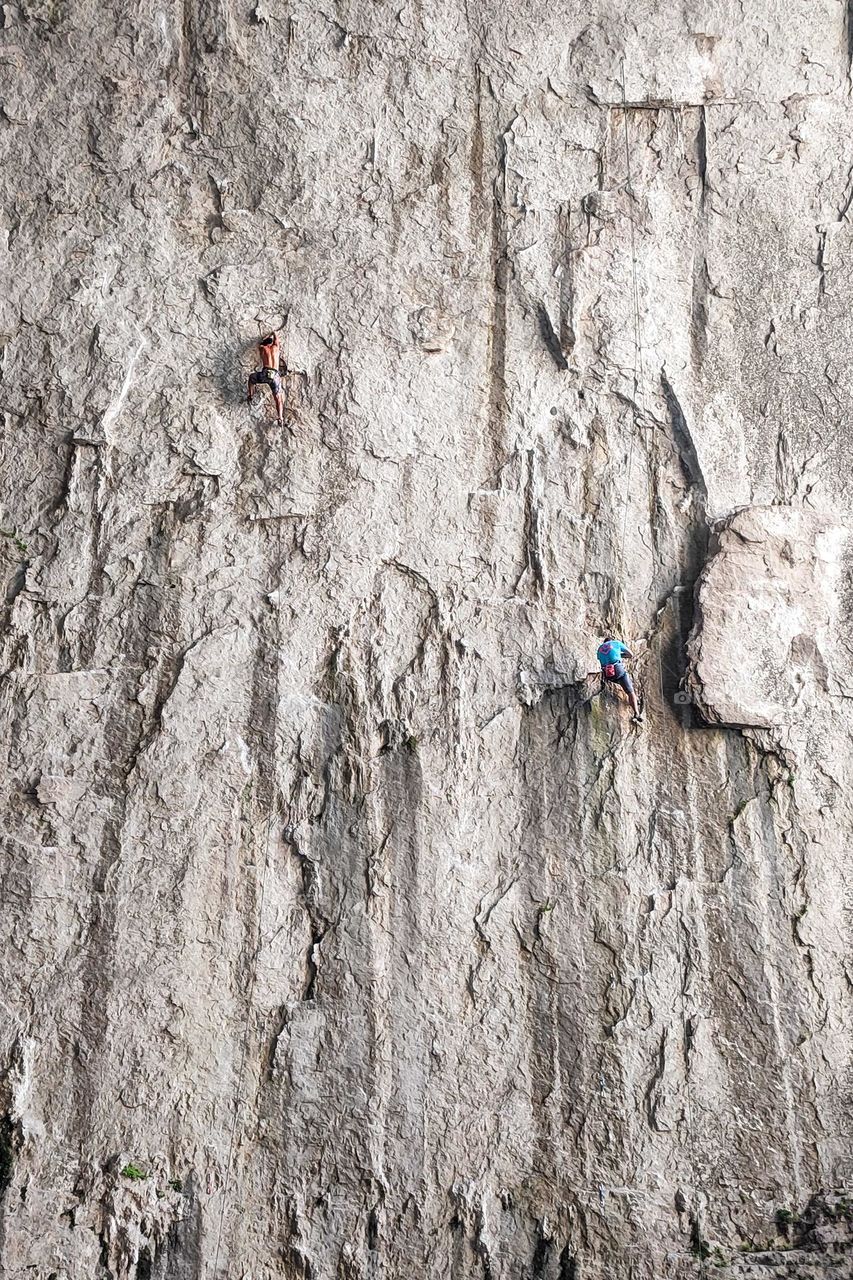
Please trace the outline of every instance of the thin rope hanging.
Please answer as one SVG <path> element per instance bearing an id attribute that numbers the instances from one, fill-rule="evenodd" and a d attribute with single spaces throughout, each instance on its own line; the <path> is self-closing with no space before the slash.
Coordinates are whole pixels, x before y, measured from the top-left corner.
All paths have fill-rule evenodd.
<path id="1" fill-rule="evenodd" d="M 275 641 L 273 659 L 272 728 L 272 745 L 270 753 L 270 788 L 258 909 L 257 937 L 250 964 L 250 977 L 246 1000 L 246 1010 L 239 1070 L 223 1185 L 212 1277 L 217 1280 L 224 1222 L 227 1206 L 240 1104 L 248 1053 L 249 1036 L 257 974 L 257 961 L 261 950 L 263 934 L 263 917 L 276 791 L 277 726 L 280 691 L 282 530 L 284 454 L 284 428 L 278 426 L 279 439 L 276 526 L 274 571 L 275 607 Z"/>
<path id="2" fill-rule="evenodd" d="M 644 377 L 639 287 L 638 280 L 635 226 L 633 210 L 629 208 L 632 284 L 632 304 L 634 327 L 634 353 L 632 411 L 632 430 L 630 435 L 627 476 L 623 505 L 623 516 L 618 567 L 618 579 L 620 586 L 624 575 L 625 546 L 635 439 L 644 407 L 644 397 L 643 393 Z M 632 202 L 635 200 L 632 177 L 625 80 L 625 66 L 623 58 L 621 84 L 624 143 L 626 171 L 626 189 Z"/>
<path id="3" fill-rule="evenodd" d="M 634 445 L 637 432 L 645 411 L 642 330 L 637 264 L 634 214 L 631 208 L 629 215 L 632 271 L 632 295 L 634 319 L 634 340 L 635 352 L 633 376 L 632 421 L 633 427 L 630 440 L 619 560 L 620 590 L 624 567 L 624 558 Z M 695 1188 L 700 1197 L 707 1199 L 703 1178 L 699 1170 L 694 1125 L 694 1112 L 688 1066 L 685 1060 L 685 1113 L 690 1160 Z M 627 101 L 625 83 L 625 65 L 623 57 L 621 83 L 626 175 L 626 185 L 631 201 L 635 201 L 631 164 Z M 707 1274 L 706 1244 L 702 1229 L 702 1211 L 697 1197 L 693 1221 L 700 1276 L 704 1278 Z M 682 971 L 684 960 L 682 950 L 684 928 L 681 904 L 676 904 L 677 939 L 676 943 L 678 968 Z M 686 993 L 681 982 L 681 1011 L 682 1035 L 686 1033 L 687 1021 Z M 658 648 L 658 671 L 661 706 L 665 703 L 661 653 Z M 675 854 L 672 850 L 670 883 L 675 884 Z"/>

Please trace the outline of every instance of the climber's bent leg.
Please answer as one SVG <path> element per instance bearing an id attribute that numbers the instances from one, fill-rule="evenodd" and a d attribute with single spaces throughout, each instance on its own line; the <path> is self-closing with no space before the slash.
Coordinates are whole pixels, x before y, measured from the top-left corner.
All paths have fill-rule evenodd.
<path id="1" fill-rule="evenodd" d="M 640 719 L 641 715 L 639 704 L 630 674 L 623 667 L 617 676 L 616 682 L 622 687 L 628 697 L 634 717 Z"/>
<path id="2" fill-rule="evenodd" d="M 255 387 L 259 385 L 265 385 L 269 387 L 274 400 L 279 424 L 283 424 L 283 409 L 284 405 L 282 390 L 281 377 L 278 371 L 270 368 L 264 368 L 249 375 L 247 390 L 247 400 L 251 403 Z"/>

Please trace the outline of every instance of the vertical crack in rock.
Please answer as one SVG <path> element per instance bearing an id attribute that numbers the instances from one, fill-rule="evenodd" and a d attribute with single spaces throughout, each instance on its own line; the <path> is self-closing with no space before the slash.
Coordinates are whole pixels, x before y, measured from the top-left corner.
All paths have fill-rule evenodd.
<path id="1" fill-rule="evenodd" d="M 707 113 L 704 105 L 698 109 L 695 142 L 695 162 L 699 188 L 696 219 L 693 237 L 693 257 L 691 313 L 691 347 L 694 363 L 700 369 L 706 357 L 708 348 L 709 306 L 711 283 L 708 267 L 708 232 L 709 220 L 707 202 L 708 137 L 707 130 Z"/>
<path id="2" fill-rule="evenodd" d="M 699 181 L 699 202 L 700 210 L 704 212 L 707 190 L 707 108 L 703 105 L 699 110 L 699 116 L 696 140 L 696 158 L 697 174 Z"/>
<path id="3" fill-rule="evenodd" d="M 563 341 L 557 336 L 545 303 L 540 303 L 537 308 L 537 315 L 540 335 L 545 346 L 552 357 L 557 368 L 564 370 L 568 369 L 568 363 L 563 352 Z M 566 329 L 565 324 L 561 328 L 565 339 Z M 564 315 L 561 296 L 561 317 Z"/>
<path id="4" fill-rule="evenodd" d="M 680 460 L 686 481 L 695 490 L 703 508 L 708 496 L 707 486 L 702 471 L 697 451 L 683 411 L 676 394 L 666 375 L 665 371 L 661 369 L 661 383 Z M 704 509 L 700 514 L 704 517 Z"/>
<path id="5" fill-rule="evenodd" d="M 528 449 L 525 454 L 524 509 L 524 555 L 525 565 L 519 582 L 529 572 L 534 594 L 541 594 L 546 587 L 546 575 L 543 560 L 543 524 L 544 520 L 543 505 L 543 498 L 535 449 Z"/>
<path id="6" fill-rule="evenodd" d="M 507 404 L 507 388 L 506 384 L 507 358 L 508 291 L 512 273 L 509 255 L 509 242 L 507 226 L 507 140 L 505 132 L 495 139 L 497 171 L 492 186 L 490 249 L 492 277 L 492 313 L 490 326 L 489 391 L 488 433 L 491 438 L 501 441 L 505 423 Z"/>
<path id="7" fill-rule="evenodd" d="M 819 276 L 817 300 L 819 306 L 823 301 L 826 289 L 826 266 L 827 232 L 826 228 L 818 228 L 817 252 L 816 256 Z M 773 326 L 771 321 L 771 331 Z"/>
<path id="8" fill-rule="evenodd" d="M 664 699 L 669 706 L 679 706 L 682 724 L 692 724 L 689 701 L 682 693 L 682 683 L 687 672 L 686 644 L 694 624 L 694 587 L 706 560 L 710 534 L 707 513 L 708 490 L 695 442 L 681 404 L 664 369 L 659 376 L 681 472 L 688 489 L 687 499 L 680 504 L 681 518 L 678 582 L 658 613 L 664 631 L 660 670 Z"/>
<path id="9" fill-rule="evenodd" d="M 554 354 L 555 360 L 560 368 L 567 369 L 577 340 L 574 317 L 575 300 L 574 265 L 574 256 L 577 251 L 572 245 L 572 230 L 571 205 L 565 204 L 558 209 L 557 226 L 559 285 L 559 333 L 558 346 L 560 359 Z"/>

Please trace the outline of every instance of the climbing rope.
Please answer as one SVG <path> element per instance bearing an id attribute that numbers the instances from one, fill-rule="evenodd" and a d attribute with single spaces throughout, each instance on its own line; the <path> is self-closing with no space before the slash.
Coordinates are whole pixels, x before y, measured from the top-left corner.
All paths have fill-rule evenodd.
<path id="1" fill-rule="evenodd" d="M 689 1065 L 682 1045 L 685 1077 L 685 1113 L 690 1161 L 699 1198 L 707 1202 L 707 1192 L 698 1161 L 694 1122 L 694 1110 L 691 1090 Z M 682 944 L 685 933 L 681 903 L 677 899 L 677 885 L 674 848 L 670 860 L 670 872 L 669 881 L 672 886 L 671 892 L 674 896 L 675 915 L 677 930 L 677 961 L 679 972 L 686 972 L 686 958 Z M 706 1277 L 708 1263 L 704 1253 L 707 1246 L 702 1229 L 702 1211 L 697 1197 L 693 1219 L 695 1234 L 695 1245 L 698 1250 L 699 1275 Z M 681 982 L 681 1008 L 682 1036 L 686 1034 L 688 1022 L 685 983 Z M 665 698 L 662 657 L 659 645 L 657 655 L 659 691 L 662 706 Z M 670 777 L 677 776 L 671 760 Z"/>
<path id="2" fill-rule="evenodd" d="M 634 357 L 631 436 L 630 440 L 619 559 L 619 582 L 623 580 L 626 535 L 635 438 L 645 413 L 643 348 L 634 215 L 632 209 L 629 216 L 630 230 L 634 335 Z M 685 1114 L 693 1179 L 700 1198 L 707 1198 L 698 1163 L 693 1121 L 694 1112 L 689 1075 L 689 1066 L 685 1056 Z M 631 201 L 635 200 L 632 175 L 624 60 L 620 71 L 626 175 L 626 185 Z M 707 1276 L 707 1261 L 704 1255 L 706 1244 L 703 1236 L 701 1208 L 697 1198 L 694 1216 L 695 1231 L 700 1277 Z M 676 901 L 677 943 L 677 962 L 680 975 L 684 971 L 684 957 L 682 947 L 683 917 L 680 903 Z M 659 690 L 662 708 L 665 702 L 661 650 L 659 644 L 657 655 Z M 686 1034 L 687 1016 L 685 985 L 681 982 L 681 1009 L 682 1037 Z M 675 850 L 672 851 L 670 881 L 675 895 Z M 671 769 L 670 776 L 675 776 L 675 771 Z"/>
<path id="3" fill-rule="evenodd" d="M 257 936 L 251 962 L 240 1062 L 223 1184 L 212 1280 L 217 1280 L 224 1222 L 227 1207 L 242 1089 L 245 1076 L 254 993 L 257 976 L 257 962 L 263 939 L 263 918 L 277 784 L 276 773 L 278 709 L 280 697 L 281 611 L 281 578 L 284 468 L 284 425 L 276 427 L 279 433 L 277 498 L 274 573 L 275 605 L 275 640 L 273 663 L 270 769 L 269 799 L 258 907 Z M 284 414 L 291 414 L 289 369 L 291 313 L 285 315 L 285 380 L 281 384 L 284 401 Z M 291 81 L 290 62 L 296 24 L 291 17 L 288 22 L 286 56 L 286 78 Z"/>
<path id="4" fill-rule="evenodd" d="M 277 730 L 280 689 L 281 615 L 280 589 L 281 585 L 284 453 L 284 428 L 276 427 L 279 433 L 276 526 L 274 572 L 275 606 L 275 642 L 273 654 L 272 742 L 269 754 L 270 766 L 269 797 L 257 920 L 257 937 L 250 963 L 250 974 L 246 1000 L 246 1011 L 238 1076 L 223 1185 L 212 1278 L 217 1280 L 219 1261 L 240 1108 L 240 1096 L 242 1091 L 248 1054 L 249 1036 L 257 974 L 257 962 L 262 944 L 263 917 L 273 820 L 275 809 L 276 780 Z"/>
<path id="5" fill-rule="evenodd" d="M 617 581 L 622 582 L 624 577 L 624 559 L 635 439 L 644 410 L 644 377 L 639 287 L 638 280 L 635 227 L 633 210 L 629 210 L 632 279 L 632 302 L 634 329 L 634 357 L 632 403 L 632 430 L 630 435 L 627 476 L 623 507 L 623 516 Z M 622 62 L 621 86 L 626 175 L 626 189 L 631 200 L 635 200 L 632 178 L 625 80 L 624 58 Z"/>

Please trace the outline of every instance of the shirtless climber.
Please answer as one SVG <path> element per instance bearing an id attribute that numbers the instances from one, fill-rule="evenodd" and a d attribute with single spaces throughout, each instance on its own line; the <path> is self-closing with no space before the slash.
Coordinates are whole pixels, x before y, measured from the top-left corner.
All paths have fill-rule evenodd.
<path id="1" fill-rule="evenodd" d="M 597 651 L 597 655 L 601 668 L 602 679 L 619 684 L 627 695 L 633 712 L 632 721 L 636 723 L 642 723 L 643 719 L 631 677 L 624 664 L 623 658 L 632 658 L 633 654 L 625 644 L 607 631 Z"/>
<path id="2" fill-rule="evenodd" d="M 262 367 L 248 377 L 247 400 L 251 405 L 255 387 L 264 383 L 270 387 L 276 406 L 278 424 L 283 427 L 284 419 L 284 402 L 280 369 L 280 345 L 276 333 L 271 333 L 259 340 L 258 347 Z"/>

